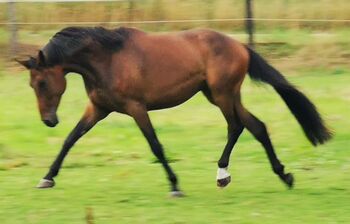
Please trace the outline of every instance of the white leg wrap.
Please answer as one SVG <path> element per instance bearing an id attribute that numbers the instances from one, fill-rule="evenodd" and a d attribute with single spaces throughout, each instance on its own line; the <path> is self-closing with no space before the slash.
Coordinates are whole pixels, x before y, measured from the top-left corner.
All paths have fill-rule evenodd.
<path id="1" fill-rule="evenodd" d="M 217 180 L 224 179 L 230 176 L 230 175 L 227 170 L 229 168 L 227 167 L 225 168 L 218 168 L 217 173 Z"/>

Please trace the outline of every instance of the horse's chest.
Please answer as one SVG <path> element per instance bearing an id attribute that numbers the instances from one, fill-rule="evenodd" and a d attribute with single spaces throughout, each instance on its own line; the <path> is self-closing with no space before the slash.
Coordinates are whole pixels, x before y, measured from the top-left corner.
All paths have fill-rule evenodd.
<path id="1" fill-rule="evenodd" d="M 113 110 L 115 106 L 115 101 L 112 96 L 108 91 L 100 89 L 95 89 L 91 91 L 90 91 L 88 95 L 91 101 L 92 102 L 96 105 L 98 105 L 104 108 L 108 109 Z"/>

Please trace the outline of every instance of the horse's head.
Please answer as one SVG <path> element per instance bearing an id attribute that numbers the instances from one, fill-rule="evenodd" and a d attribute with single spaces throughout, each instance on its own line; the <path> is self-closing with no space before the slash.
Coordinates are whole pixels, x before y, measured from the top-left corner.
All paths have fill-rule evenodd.
<path id="1" fill-rule="evenodd" d="M 43 52 L 39 51 L 37 58 L 31 57 L 27 60 L 22 61 L 16 60 L 30 71 L 30 85 L 34 90 L 37 98 L 38 106 L 41 116 L 42 121 L 49 127 L 54 127 L 59 123 L 56 113 L 61 97 L 66 89 L 66 85 L 65 74 L 62 66 L 58 65 L 52 66 L 48 66 L 45 62 L 45 58 Z"/>

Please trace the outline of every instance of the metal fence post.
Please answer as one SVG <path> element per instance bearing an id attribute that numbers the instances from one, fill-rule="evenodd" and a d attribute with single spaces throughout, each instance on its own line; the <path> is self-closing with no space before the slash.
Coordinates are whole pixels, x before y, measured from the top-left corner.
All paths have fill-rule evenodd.
<path id="1" fill-rule="evenodd" d="M 17 34 L 16 17 L 16 13 L 15 2 L 12 2 L 12 1 L 8 3 L 8 15 L 9 25 L 10 37 L 9 42 L 10 56 L 13 57 L 14 57 L 17 52 Z"/>
<path id="2" fill-rule="evenodd" d="M 248 35 L 248 45 L 252 48 L 254 48 L 254 36 L 253 38 L 254 30 L 253 12 L 253 0 L 246 0 L 246 28 Z"/>

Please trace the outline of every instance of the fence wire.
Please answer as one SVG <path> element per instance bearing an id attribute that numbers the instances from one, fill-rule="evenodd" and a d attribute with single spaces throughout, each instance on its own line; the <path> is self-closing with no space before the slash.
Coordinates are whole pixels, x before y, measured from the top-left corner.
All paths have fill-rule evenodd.
<path id="1" fill-rule="evenodd" d="M 151 20 L 129 21 L 74 21 L 42 22 L 0 22 L 0 25 L 83 25 L 106 24 L 148 24 L 171 23 L 190 23 L 213 22 L 219 22 L 240 21 L 245 21 L 250 20 L 255 21 L 288 22 L 332 22 L 330 23 L 337 22 L 344 22 L 348 23 L 350 20 L 346 19 L 296 19 L 274 18 L 253 18 L 249 19 L 245 18 L 228 18 L 226 19 L 192 19 L 170 20 Z"/>

